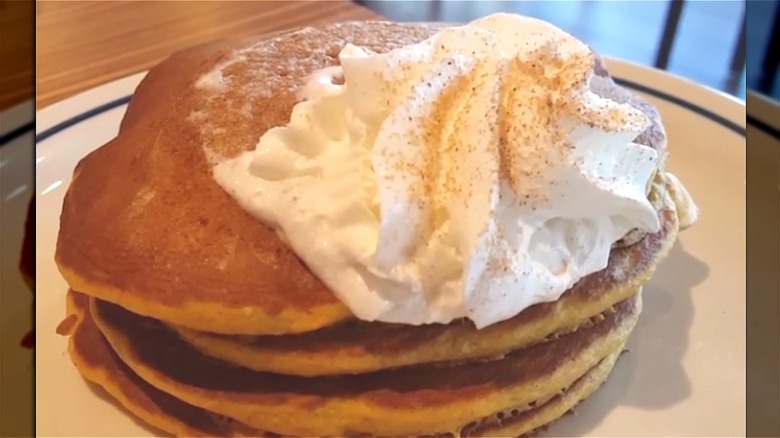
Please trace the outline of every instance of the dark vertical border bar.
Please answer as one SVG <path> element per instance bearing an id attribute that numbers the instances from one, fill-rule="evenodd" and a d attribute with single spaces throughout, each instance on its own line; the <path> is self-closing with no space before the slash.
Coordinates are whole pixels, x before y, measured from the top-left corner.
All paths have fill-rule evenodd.
<path id="1" fill-rule="evenodd" d="M 752 107 L 748 98 L 747 135 L 747 261 L 747 397 L 746 416 L 748 437 L 780 437 L 780 348 L 780 128 L 780 107 L 774 106 L 775 114 L 760 117 L 750 115 Z"/>
<path id="2" fill-rule="evenodd" d="M 775 0 L 775 10 L 773 23 L 770 29 L 771 35 L 768 37 L 762 62 L 758 85 L 760 91 L 769 94 L 771 93 L 774 86 L 775 77 L 780 66 L 780 4 Z M 749 2 L 746 7 L 750 7 Z"/>
<path id="3" fill-rule="evenodd" d="M 6 111 L 34 98 L 35 28 L 35 5 L 33 1 L 0 0 L 0 95 L 0 111 Z M 35 432 L 34 374 L 27 388 L 23 381 L 17 385 L 4 384 L 0 388 L 0 436 L 34 436 Z M 9 331 L 5 331 L 0 334 L 0 382 L 7 383 L 19 379 L 12 368 L 6 365 L 9 360 L 17 360 L 21 354 L 27 360 L 30 350 L 24 350 L 20 345 L 22 339 Z M 32 141 L 31 134 L 34 129 L 33 114 L 30 115 L 30 122 L 9 131 L 0 137 L 0 149 L 14 141 Z M 22 250 L 22 246 L 8 254 L 13 260 L 3 260 L 3 264 L 11 268 L 9 275 L 22 275 L 18 268 Z M 27 287 L 22 286 L 17 290 L 3 290 L 0 294 L 0 307 L 7 305 L 12 296 L 32 294 Z M 0 221 L 8 215 L 24 214 L 21 224 L 26 217 L 26 209 L 21 212 L 14 211 L 6 212 L 0 208 Z M 33 325 L 35 321 L 34 301 L 31 309 Z M 29 147 L 29 153 L 34 155 L 34 147 Z M 23 228 L 16 231 L 19 235 L 25 232 Z M 22 394 L 23 391 L 31 391 L 31 395 Z M 30 166 L 30 173 L 34 172 L 34 166 Z M 31 364 L 34 367 L 34 351 Z M 29 406 L 25 400 L 30 400 Z"/>

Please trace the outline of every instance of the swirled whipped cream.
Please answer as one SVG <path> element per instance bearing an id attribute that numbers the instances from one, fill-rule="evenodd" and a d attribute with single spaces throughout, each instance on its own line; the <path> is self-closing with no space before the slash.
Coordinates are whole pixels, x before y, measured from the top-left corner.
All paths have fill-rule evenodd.
<path id="1" fill-rule="evenodd" d="M 588 90 L 595 60 L 588 46 L 548 23 L 516 15 L 496 14 L 459 27 L 446 28 L 421 43 L 380 54 L 349 44 L 339 54 L 341 70 L 320 72 L 302 87 L 302 101 L 294 107 L 289 124 L 269 130 L 260 139 L 256 149 L 214 167 L 215 180 L 254 216 L 275 228 L 309 267 L 360 319 L 408 324 L 445 323 L 466 316 L 480 328 L 512 317 L 533 304 L 552 301 L 585 276 L 606 267 L 612 244 L 634 228 L 654 233 L 661 225 L 644 192 L 659 157 L 653 149 L 631 142 L 650 123 L 638 109 L 601 98 Z M 331 74 L 344 75 L 337 81 L 329 80 Z"/>

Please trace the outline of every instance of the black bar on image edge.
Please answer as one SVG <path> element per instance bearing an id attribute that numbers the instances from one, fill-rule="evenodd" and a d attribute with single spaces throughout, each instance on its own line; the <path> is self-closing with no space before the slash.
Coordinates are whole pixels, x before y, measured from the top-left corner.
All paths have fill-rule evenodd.
<path id="1" fill-rule="evenodd" d="M 747 207 L 747 258 L 746 262 L 747 278 L 747 377 L 747 404 L 746 409 L 747 437 L 780 437 L 780 351 L 780 136 L 776 129 L 748 116 L 747 121 L 747 179 L 746 183 Z"/>

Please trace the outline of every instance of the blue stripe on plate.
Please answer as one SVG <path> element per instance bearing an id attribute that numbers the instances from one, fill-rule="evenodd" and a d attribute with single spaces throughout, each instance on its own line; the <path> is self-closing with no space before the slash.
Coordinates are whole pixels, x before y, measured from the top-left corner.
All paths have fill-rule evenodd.
<path id="1" fill-rule="evenodd" d="M 36 135 L 36 143 L 43 141 L 71 127 L 98 115 L 123 105 L 128 104 L 131 99 L 132 95 L 128 95 L 106 103 L 75 116 L 55 125 L 52 127 Z"/>
<path id="2" fill-rule="evenodd" d="M 746 136 L 746 130 L 741 126 L 713 112 L 678 97 L 644 85 L 635 82 L 620 78 L 613 78 L 616 83 L 625 87 L 633 89 L 640 92 L 645 93 L 677 105 L 704 117 L 723 126 L 744 137 Z"/>
<path id="3" fill-rule="evenodd" d="M 744 137 L 746 136 L 745 128 L 715 113 L 683 99 L 648 86 L 620 78 L 614 78 L 615 82 L 625 87 L 650 95 L 677 105 L 720 125 Z M 41 142 L 73 126 L 105 112 L 129 103 L 132 96 L 125 96 L 94 108 L 66 120 L 36 135 L 36 143 Z M 776 138 L 780 138 L 780 133 L 777 129 L 767 125 L 758 120 L 748 117 L 748 123 Z M 24 128 L 18 135 L 15 130 L 0 139 L 0 146 L 11 140 L 5 140 L 9 135 L 14 134 L 15 138 L 32 129 L 32 123 L 18 129 Z"/>

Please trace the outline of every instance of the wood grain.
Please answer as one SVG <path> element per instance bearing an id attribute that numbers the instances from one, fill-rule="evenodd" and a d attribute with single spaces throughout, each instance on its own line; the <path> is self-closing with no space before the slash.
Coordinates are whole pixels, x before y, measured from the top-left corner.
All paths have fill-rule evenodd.
<path id="1" fill-rule="evenodd" d="M 148 69 L 175 51 L 204 42 L 225 37 L 267 33 L 293 27 L 330 22 L 381 18 L 376 14 L 349 1 L 189 1 L 88 2 L 38 2 L 36 56 L 36 104 L 39 109 L 77 93 L 113 80 Z"/>
<path id="2" fill-rule="evenodd" d="M 33 77 L 34 71 L 33 48 L 34 34 L 33 27 L 35 4 L 32 0 L 14 1 L 0 0 L 0 111 L 32 98 L 34 91 Z"/>

